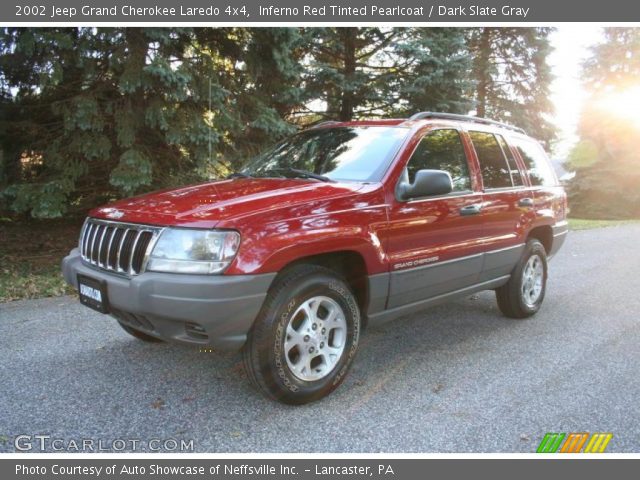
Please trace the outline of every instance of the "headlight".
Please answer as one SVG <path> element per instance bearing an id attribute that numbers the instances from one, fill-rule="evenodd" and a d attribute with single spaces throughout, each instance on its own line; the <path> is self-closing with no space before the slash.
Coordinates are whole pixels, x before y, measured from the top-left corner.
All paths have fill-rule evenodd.
<path id="1" fill-rule="evenodd" d="M 240 242 L 240 234 L 234 231 L 199 230 L 191 229 L 167 228 L 161 234 L 151 253 L 147 266 L 148 271 L 200 274 L 210 274 L 222 272 L 231 262 L 237 253 Z"/>

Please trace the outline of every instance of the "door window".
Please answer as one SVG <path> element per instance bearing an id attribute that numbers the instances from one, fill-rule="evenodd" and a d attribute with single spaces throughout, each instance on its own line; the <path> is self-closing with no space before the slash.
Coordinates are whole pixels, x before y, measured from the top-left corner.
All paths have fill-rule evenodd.
<path id="1" fill-rule="evenodd" d="M 407 166 L 409 182 L 414 183 L 416 171 L 424 169 L 444 170 L 450 174 L 452 179 L 454 192 L 467 191 L 471 190 L 471 183 L 465 150 L 458 131 L 453 129 L 443 129 L 430 132 L 420 142 L 410 159 Z"/>

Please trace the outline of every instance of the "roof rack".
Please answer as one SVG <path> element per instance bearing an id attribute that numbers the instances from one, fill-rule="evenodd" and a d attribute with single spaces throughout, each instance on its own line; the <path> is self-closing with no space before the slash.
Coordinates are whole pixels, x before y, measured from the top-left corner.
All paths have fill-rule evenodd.
<path id="1" fill-rule="evenodd" d="M 479 117 L 465 115 L 436 112 L 420 112 L 411 116 L 408 120 L 433 119 L 438 119 L 458 121 L 478 123 L 481 124 L 498 126 L 504 128 L 524 134 L 526 133 L 522 128 L 516 127 L 505 123 Z"/>

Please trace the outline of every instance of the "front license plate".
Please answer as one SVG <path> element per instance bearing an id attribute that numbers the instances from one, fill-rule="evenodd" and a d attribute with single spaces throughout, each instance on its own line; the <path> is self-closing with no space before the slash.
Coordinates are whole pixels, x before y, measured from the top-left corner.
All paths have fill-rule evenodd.
<path id="1" fill-rule="evenodd" d="M 102 313 L 108 313 L 108 305 L 107 288 L 106 283 L 83 275 L 78 275 L 78 286 L 80 302 L 84 305 Z"/>

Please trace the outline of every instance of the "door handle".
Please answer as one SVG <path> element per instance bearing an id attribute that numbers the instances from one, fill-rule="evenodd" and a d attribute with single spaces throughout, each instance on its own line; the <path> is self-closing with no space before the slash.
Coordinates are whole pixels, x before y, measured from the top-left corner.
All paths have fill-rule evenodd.
<path id="1" fill-rule="evenodd" d="M 518 206 L 523 207 L 533 207 L 534 205 L 533 199 L 531 198 L 521 198 L 518 202 Z"/>
<path id="2" fill-rule="evenodd" d="M 468 205 L 460 209 L 460 215 L 462 216 L 466 216 L 479 214 L 482 208 L 482 204 L 471 204 L 473 205 Z"/>

